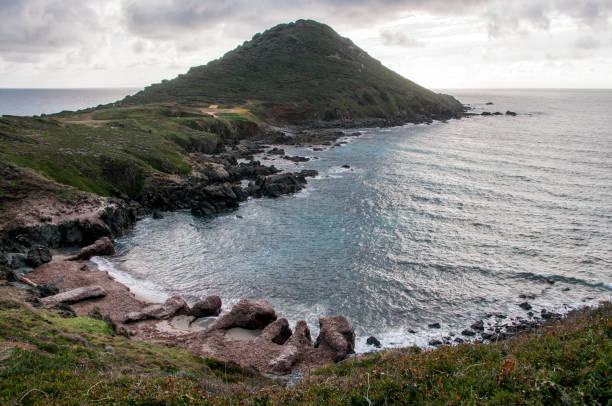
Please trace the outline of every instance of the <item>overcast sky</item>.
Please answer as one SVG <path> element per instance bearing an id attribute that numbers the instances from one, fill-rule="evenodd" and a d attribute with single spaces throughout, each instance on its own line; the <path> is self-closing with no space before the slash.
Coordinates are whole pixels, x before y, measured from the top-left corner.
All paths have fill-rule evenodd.
<path id="1" fill-rule="evenodd" d="M 0 0 L 0 87 L 141 87 L 184 72 L 189 68 L 220 57 L 257 33 L 277 24 L 307 18 L 326 23 L 392 69 L 424 86 L 434 88 L 505 87 L 561 87 L 612 88 L 612 0 L 296 0 L 292 1 L 262 0 Z"/>

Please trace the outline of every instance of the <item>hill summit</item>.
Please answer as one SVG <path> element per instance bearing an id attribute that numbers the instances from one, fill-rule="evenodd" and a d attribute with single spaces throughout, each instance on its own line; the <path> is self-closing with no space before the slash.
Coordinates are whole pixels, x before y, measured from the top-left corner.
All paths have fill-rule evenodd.
<path id="1" fill-rule="evenodd" d="M 437 94 L 422 87 L 392 71 L 358 47 L 349 39 L 341 37 L 329 26 L 310 20 L 300 20 L 293 23 L 278 25 L 258 34 L 221 58 L 202 66 L 192 67 L 187 73 L 148 87 L 138 93 L 123 100 L 124 105 L 166 102 L 229 106 L 249 105 L 249 109 L 276 123 L 309 123 L 315 121 L 351 121 L 375 118 L 393 118 L 411 121 L 435 118 L 448 118 L 460 115 L 463 105 L 450 96 Z"/>

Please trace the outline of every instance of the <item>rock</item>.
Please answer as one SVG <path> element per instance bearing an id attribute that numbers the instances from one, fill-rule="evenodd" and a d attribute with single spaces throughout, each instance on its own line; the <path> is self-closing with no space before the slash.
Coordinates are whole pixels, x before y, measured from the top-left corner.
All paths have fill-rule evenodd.
<path id="1" fill-rule="evenodd" d="M 267 301 L 263 300 L 257 301 L 243 299 L 234 305 L 229 313 L 222 316 L 210 329 L 228 329 L 238 327 L 254 330 L 255 329 L 263 329 L 278 318 L 274 310 Z"/>
<path id="2" fill-rule="evenodd" d="M 304 320 L 299 320 L 296 324 L 293 335 L 289 339 L 286 345 L 293 345 L 299 348 L 308 348 L 312 347 L 312 340 L 309 328 Z"/>
<path id="3" fill-rule="evenodd" d="M 163 219 L 164 217 L 162 213 L 158 210 L 154 210 L 152 214 L 153 219 Z"/>
<path id="4" fill-rule="evenodd" d="M 509 110 L 505 112 L 505 115 L 510 116 L 517 116 L 517 113 L 512 111 L 509 111 Z"/>
<path id="5" fill-rule="evenodd" d="M 67 318 L 72 318 L 76 317 L 76 314 L 72 308 L 68 304 L 64 303 L 59 303 L 53 306 L 53 308 L 57 311 L 60 316 L 60 317 Z"/>
<path id="6" fill-rule="evenodd" d="M 270 341 L 277 344 L 282 345 L 292 336 L 292 332 L 289 326 L 289 324 L 286 318 L 280 318 L 266 326 L 262 332 L 257 338 L 257 340 Z"/>
<path id="7" fill-rule="evenodd" d="M 461 332 L 462 335 L 471 337 L 476 335 L 476 333 L 472 330 L 466 329 Z"/>
<path id="8" fill-rule="evenodd" d="M 486 105 L 494 105 L 494 103 L 492 102 L 487 102 Z"/>
<path id="9" fill-rule="evenodd" d="M 48 248 L 43 246 L 39 245 L 30 249 L 27 256 L 26 261 L 27 264 L 32 267 L 35 268 L 43 264 L 50 262 L 52 258 L 51 254 Z"/>
<path id="10" fill-rule="evenodd" d="M 457 336 L 454 340 L 454 342 L 459 343 L 463 343 L 465 342 L 462 338 L 458 337 Z"/>
<path id="11" fill-rule="evenodd" d="M 320 333 L 316 340 L 315 347 L 327 349 L 332 352 L 334 362 L 342 360 L 349 354 L 354 352 L 355 334 L 353 329 L 347 319 L 342 315 L 320 318 L 319 317 Z"/>
<path id="12" fill-rule="evenodd" d="M 17 269 L 22 268 L 27 266 L 26 260 L 26 256 L 22 254 L 18 253 L 16 254 L 10 254 L 8 266 L 11 269 Z"/>
<path id="13" fill-rule="evenodd" d="M 60 336 L 67 340 L 80 343 L 86 347 L 88 347 L 88 343 L 87 340 L 78 334 L 61 333 Z"/>
<path id="14" fill-rule="evenodd" d="M 487 111 L 483 112 L 480 114 L 483 116 L 492 116 L 492 113 L 490 112 L 485 112 Z"/>
<path id="15" fill-rule="evenodd" d="M 285 155 L 281 158 L 294 162 L 306 162 L 310 160 L 310 158 L 298 156 L 289 156 Z"/>
<path id="16" fill-rule="evenodd" d="M 71 260 L 88 260 L 94 256 L 103 256 L 114 255 L 115 251 L 112 243 L 108 237 L 103 237 L 92 244 L 88 246 L 84 247 L 80 250 L 79 254 L 71 258 Z"/>
<path id="17" fill-rule="evenodd" d="M 213 296 L 209 296 L 202 300 L 194 304 L 190 311 L 191 315 L 197 318 L 199 317 L 203 317 L 218 316 L 220 312 L 222 304 L 221 297 L 214 295 Z"/>
<path id="18" fill-rule="evenodd" d="M 484 324 L 482 320 L 479 320 L 471 325 L 470 327 L 475 330 L 482 331 L 484 330 Z"/>
<path id="19" fill-rule="evenodd" d="M 110 346 L 111 345 L 106 345 L 105 347 L 105 351 L 109 353 L 114 355 L 115 354 L 115 350 L 114 347 Z"/>
<path id="20" fill-rule="evenodd" d="M 309 329 L 305 321 L 301 320 L 296 323 L 295 332 L 294 332 L 284 345 L 281 353 L 275 358 L 270 361 L 268 365 L 268 369 L 271 373 L 278 374 L 286 374 L 291 372 L 293 365 L 299 361 L 305 351 L 311 347 L 311 338 Z M 262 336 L 267 329 L 267 328 L 262 332 Z M 274 324 L 273 322 L 270 326 Z"/>
<path id="21" fill-rule="evenodd" d="M 440 329 L 441 327 L 440 323 L 436 323 L 438 322 L 429 324 L 428 325 L 429 328 Z"/>
<path id="22" fill-rule="evenodd" d="M 381 348 L 381 346 L 382 346 L 380 342 L 376 337 L 372 336 L 371 336 L 366 340 L 366 343 L 367 345 L 371 345 L 377 348 Z"/>
<path id="23" fill-rule="evenodd" d="M 430 340 L 428 344 L 431 346 L 438 346 L 443 344 L 440 340 L 434 339 L 432 340 Z"/>
<path id="24" fill-rule="evenodd" d="M 350 169 L 350 165 L 346 164 L 341 166 L 343 167 L 341 168 Z"/>
<path id="25" fill-rule="evenodd" d="M 56 295 L 59 293 L 59 288 L 55 285 L 50 283 L 48 284 L 38 285 L 34 290 L 39 298 L 43 298 L 51 296 Z"/>
<path id="26" fill-rule="evenodd" d="M 494 335 L 493 333 L 485 332 L 481 334 L 482 339 L 485 340 L 489 340 L 494 337 Z"/>
<path id="27" fill-rule="evenodd" d="M 124 319 L 124 323 L 134 322 L 149 319 L 156 319 L 161 320 L 170 318 L 177 315 L 185 315 L 191 313 L 188 305 L 181 297 L 175 296 L 170 298 L 162 304 L 155 304 L 147 306 L 140 311 L 131 312 L 126 315 Z"/>
<path id="28" fill-rule="evenodd" d="M 62 303 L 72 303 L 84 300 L 105 296 L 106 294 L 103 288 L 97 285 L 90 286 L 87 286 L 74 289 L 51 296 L 45 297 L 40 299 L 41 304 L 48 306 L 53 306 Z"/>
<path id="29" fill-rule="evenodd" d="M 502 113 L 498 111 L 497 111 L 492 114 L 496 116 L 502 115 Z"/>
<path id="30" fill-rule="evenodd" d="M 284 149 L 280 149 L 276 147 L 273 148 L 267 152 L 268 154 L 277 155 L 285 155 L 285 153 Z"/>
<path id="31" fill-rule="evenodd" d="M 535 299 L 535 295 L 531 294 L 526 294 L 524 293 L 519 295 L 519 298 L 524 299 Z"/>
<path id="32" fill-rule="evenodd" d="M 531 310 L 532 308 L 532 306 L 527 302 L 523 302 L 519 304 L 519 308 L 520 307 L 525 310 Z"/>

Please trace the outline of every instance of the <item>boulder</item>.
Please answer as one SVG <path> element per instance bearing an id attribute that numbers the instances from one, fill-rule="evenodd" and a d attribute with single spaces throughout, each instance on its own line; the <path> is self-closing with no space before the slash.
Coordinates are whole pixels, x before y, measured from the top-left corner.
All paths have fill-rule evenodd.
<path id="1" fill-rule="evenodd" d="M 234 305 L 229 313 L 222 316 L 211 328 L 211 330 L 218 329 L 228 329 L 237 327 L 254 330 L 255 329 L 263 329 L 278 318 L 274 310 L 267 301 L 263 300 L 257 301 L 243 299 Z"/>
<path id="2" fill-rule="evenodd" d="M 301 320 L 296 323 L 294 334 L 286 341 L 280 354 L 269 362 L 268 367 L 268 371 L 272 373 L 281 375 L 290 373 L 296 363 L 298 363 L 303 356 L 305 351 L 311 347 L 311 338 L 309 329 L 305 321 Z"/>
<path id="3" fill-rule="evenodd" d="M 437 339 L 433 339 L 428 342 L 428 344 L 431 346 L 439 346 L 443 344 L 442 341 L 441 341 Z"/>
<path id="4" fill-rule="evenodd" d="M 527 302 L 523 302 L 519 304 L 519 308 L 520 307 L 525 310 L 531 310 L 532 308 L 532 306 Z"/>
<path id="5" fill-rule="evenodd" d="M 161 211 L 157 210 L 154 210 L 152 214 L 152 218 L 155 219 L 163 219 L 164 217 Z"/>
<path id="6" fill-rule="evenodd" d="M 438 322 L 429 324 L 428 325 L 429 328 L 440 329 L 441 327 L 440 323 L 436 323 Z"/>
<path id="7" fill-rule="evenodd" d="M 484 330 L 484 324 L 482 320 L 479 320 L 471 325 L 470 327 L 475 330 L 482 331 Z"/>
<path id="8" fill-rule="evenodd" d="M 71 258 L 71 260 L 88 260 L 94 256 L 104 256 L 113 255 L 115 252 L 114 247 L 112 243 L 108 237 L 103 237 L 92 244 L 88 246 L 84 247 L 80 250 L 79 254 Z"/>
<path id="9" fill-rule="evenodd" d="M 381 346 L 382 346 L 380 342 L 376 337 L 372 336 L 371 336 L 366 340 L 366 344 L 369 345 L 373 346 L 377 348 L 381 348 Z"/>
<path id="10" fill-rule="evenodd" d="M 91 286 L 87 286 L 74 289 L 51 296 L 45 297 L 40 299 L 41 304 L 48 306 L 53 306 L 62 303 L 72 303 L 84 300 L 105 296 L 106 294 L 105 290 L 101 287 L 97 285 L 93 285 Z"/>
<path id="11" fill-rule="evenodd" d="M 315 347 L 327 349 L 332 351 L 334 363 L 343 359 L 349 354 L 354 352 L 355 334 L 353 329 L 347 319 L 342 315 L 338 315 L 324 318 L 319 318 L 320 329 L 320 333 L 316 340 Z"/>
<path id="12" fill-rule="evenodd" d="M 476 333 L 472 330 L 466 329 L 464 330 L 463 330 L 461 334 L 465 336 L 469 336 L 471 337 L 476 335 Z"/>
<path id="13" fill-rule="evenodd" d="M 517 116 L 517 113 L 512 111 L 507 110 L 505 114 L 509 116 Z"/>
<path id="14" fill-rule="evenodd" d="M 218 316 L 220 312 L 222 304 L 221 297 L 214 295 L 213 296 L 209 296 L 193 305 L 190 311 L 191 315 L 197 318 L 199 317 L 203 317 Z"/>
<path id="15" fill-rule="evenodd" d="M 291 337 L 292 333 L 288 322 L 286 318 L 278 319 L 267 326 L 257 338 L 258 341 L 269 341 L 277 344 L 282 345 Z"/>
<path id="16" fill-rule="evenodd" d="M 189 314 L 190 310 L 188 305 L 181 297 L 175 296 L 170 298 L 162 304 L 157 304 L 149 305 L 139 311 L 131 312 L 126 315 L 124 319 L 124 323 L 140 321 L 150 319 L 159 319 L 157 320 L 167 319 L 177 315 L 182 315 Z"/>
<path id="17" fill-rule="evenodd" d="M 27 255 L 26 261 L 27 265 L 31 266 L 31 267 L 35 268 L 46 263 L 50 262 L 52 258 L 51 254 L 48 248 L 40 245 L 38 245 L 30 249 Z"/>
<path id="18" fill-rule="evenodd" d="M 38 285 L 34 290 L 38 297 L 41 298 L 47 297 L 55 295 L 59 293 L 59 289 L 55 284 L 49 283 L 48 284 Z"/>

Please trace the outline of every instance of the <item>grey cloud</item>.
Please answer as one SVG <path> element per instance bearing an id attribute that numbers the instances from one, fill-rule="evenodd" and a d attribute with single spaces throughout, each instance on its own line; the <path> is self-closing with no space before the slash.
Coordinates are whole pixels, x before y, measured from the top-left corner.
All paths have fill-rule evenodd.
<path id="1" fill-rule="evenodd" d="M 0 56 L 6 60 L 21 61 L 28 60 L 32 61 L 39 58 L 31 55 L 51 53 L 63 48 L 78 46 L 91 37 L 91 33 L 99 29 L 98 14 L 82 1 L 76 0 L 0 0 Z"/>
<path id="2" fill-rule="evenodd" d="M 385 30 L 380 33 L 382 40 L 383 44 L 389 46 L 398 46 L 406 48 L 410 48 L 423 47 L 424 43 L 421 41 L 414 38 L 410 37 L 403 32 L 399 31 L 391 30 Z"/>
<path id="3" fill-rule="evenodd" d="M 592 37 L 588 36 L 584 36 L 579 38 L 575 41 L 575 45 L 577 48 L 589 50 L 599 48 L 601 45 L 600 41 L 599 41 Z"/>

